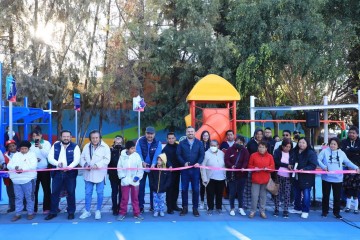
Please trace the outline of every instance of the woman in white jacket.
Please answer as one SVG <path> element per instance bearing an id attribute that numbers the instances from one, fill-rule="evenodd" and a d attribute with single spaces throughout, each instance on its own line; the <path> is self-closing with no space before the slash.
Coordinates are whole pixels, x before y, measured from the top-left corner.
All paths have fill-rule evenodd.
<path id="1" fill-rule="evenodd" d="M 206 186 L 207 201 L 208 209 L 208 215 L 212 215 L 214 208 L 214 200 L 215 198 L 216 208 L 219 214 L 222 210 L 222 194 L 224 189 L 225 183 L 226 175 L 224 170 L 216 170 L 201 168 L 201 175 L 203 184 Z M 210 148 L 205 152 L 205 156 L 203 161 L 202 166 L 217 168 L 225 168 L 224 157 L 224 153 L 218 149 L 218 143 L 215 139 L 210 142 Z"/>
<path id="2" fill-rule="evenodd" d="M 21 217 L 21 213 L 24 207 L 23 200 L 25 196 L 26 202 L 26 208 L 28 212 L 27 220 L 32 220 L 34 217 L 34 193 L 37 174 L 36 170 L 37 166 L 37 158 L 35 153 L 29 151 L 31 144 L 29 141 L 22 141 L 19 146 L 21 152 L 16 152 L 8 163 L 7 167 L 10 171 L 10 178 L 14 184 L 15 202 L 15 215 L 11 221 L 18 221 Z"/>
<path id="3" fill-rule="evenodd" d="M 127 207 L 129 198 L 129 194 L 131 194 L 131 202 L 133 209 L 133 214 L 136 219 L 143 220 L 143 218 L 140 212 L 138 197 L 140 180 L 142 179 L 144 171 L 143 172 L 142 162 L 139 154 L 135 152 L 135 143 L 132 141 L 127 141 L 125 145 L 125 149 L 121 153 L 117 166 L 118 170 L 118 176 L 121 181 L 121 188 L 122 196 L 118 220 L 122 220 L 125 218 L 127 211 Z"/>

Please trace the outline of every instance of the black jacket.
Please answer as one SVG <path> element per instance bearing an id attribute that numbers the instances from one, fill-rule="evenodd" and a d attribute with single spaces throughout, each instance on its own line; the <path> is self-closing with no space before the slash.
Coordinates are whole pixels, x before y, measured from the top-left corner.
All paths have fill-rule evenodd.
<path id="1" fill-rule="evenodd" d="M 255 139 L 251 139 L 248 143 L 247 146 L 246 146 L 250 155 L 258 151 L 258 144 Z M 264 142 L 266 142 L 267 146 L 267 150 L 272 156 L 272 152 L 270 152 L 270 144 L 264 140 Z"/>
<path id="2" fill-rule="evenodd" d="M 118 163 L 121 152 L 124 148 L 122 147 L 119 149 L 117 149 L 113 147 L 111 147 L 111 156 L 110 163 L 108 165 L 109 168 L 116 168 Z M 111 180 L 116 180 L 118 179 L 118 175 L 117 170 L 108 170 L 109 178 Z"/>
<path id="3" fill-rule="evenodd" d="M 169 171 L 163 171 L 153 170 L 149 172 L 150 189 L 153 191 L 157 193 L 163 193 L 167 191 L 171 183 L 171 172 Z"/>
<path id="4" fill-rule="evenodd" d="M 294 153 L 292 148 L 290 152 L 289 153 L 289 164 L 283 163 L 281 161 L 282 155 L 282 151 L 280 146 L 278 149 L 276 149 L 273 156 L 275 164 L 275 169 L 277 170 L 281 167 L 288 168 L 288 164 L 289 165 Z"/>
<path id="5" fill-rule="evenodd" d="M 268 145 L 268 152 L 271 154 L 273 154 L 275 145 L 276 143 L 276 142 L 271 136 L 270 138 L 264 137 L 263 141 L 264 139 L 265 143 L 266 141 Z"/>
<path id="6" fill-rule="evenodd" d="M 295 149 L 291 159 L 290 157 L 290 164 L 294 166 L 295 166 L 295 163 L 298 163 L 297 170 L 315 170 L 318 164 L 317 160 L 317 156 L 314 150 L 313 150 L 309 148 L 300 153 L 299 153 L 297 148 L 295 148 Z M 309 188 L 315 185 L 315 174 L 299 173 L 297 173 L 298 177 L 297 181 L 295 178 L 295 184 L 301 189 Z"/>
<path id="7" fill-rule="evenodd" d="M 178 160 L 176 153 L 178 144 L 176 143 L 174 144 L 166 144 L 162 151 L 162 153 L 165 153 L 167 158 L 167 167 L 173 166 L 171 167 L 176 168 L 180 167 L 180 162 Z"/>
<path id="8" fill-rule="evenodd" d="M 356 165 L 360 167 L 360 141 L 359 137 L 358 137 L 353 144 L 352 146 L 349 138 L 342 140 L 341 145 L 341 150 L 344 151 L 348 158 Z"/>

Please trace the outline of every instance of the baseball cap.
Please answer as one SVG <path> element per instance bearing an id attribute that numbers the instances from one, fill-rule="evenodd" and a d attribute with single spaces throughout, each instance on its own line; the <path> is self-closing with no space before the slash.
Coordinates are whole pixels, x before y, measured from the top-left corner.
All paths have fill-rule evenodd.
<path id="1" fill-rule="evenodd" d="M 147 133 L 154 134 L 155 132 L 155 128 L 151 126 L 149 126 L 147 127 L 145 132 Z"/>

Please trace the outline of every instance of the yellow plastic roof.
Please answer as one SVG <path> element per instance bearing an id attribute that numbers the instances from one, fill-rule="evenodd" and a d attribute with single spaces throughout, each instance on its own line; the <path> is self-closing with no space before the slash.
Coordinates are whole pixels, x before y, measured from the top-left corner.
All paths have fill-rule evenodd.
<path id="1" fill-rule="evenodd" d="M 240 101 L 240 95 L 238 91 L 225 79 L 215 74 L 211 74 L 206 76 L 196 83 L 192 90 L 188 95 L 186 100 L 189 101 Z"/>

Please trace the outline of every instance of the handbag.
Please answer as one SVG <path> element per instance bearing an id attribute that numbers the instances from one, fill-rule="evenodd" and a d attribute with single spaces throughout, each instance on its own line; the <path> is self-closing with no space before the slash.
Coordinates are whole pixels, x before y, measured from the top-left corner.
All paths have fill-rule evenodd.
<path id="1" fill-rule="evenodd" d="M 271 177 L 270 178 L 267 184 L 266 189 L 273 195 L 278 195 L 279 193 L 279 184 L 274 182 Z"/>

